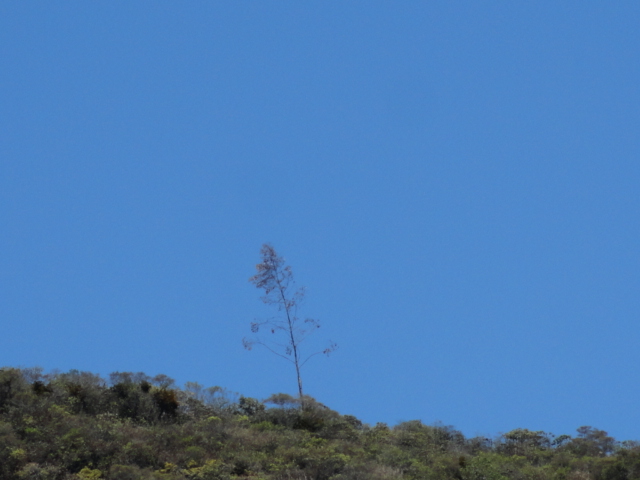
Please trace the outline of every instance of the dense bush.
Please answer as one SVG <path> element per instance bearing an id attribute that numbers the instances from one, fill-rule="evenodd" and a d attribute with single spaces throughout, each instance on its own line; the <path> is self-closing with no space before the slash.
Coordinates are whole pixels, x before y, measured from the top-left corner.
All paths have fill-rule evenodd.
<path id="1" fill-rule="evenodd" d="M 91 373 L 75 371 L 45 375 L 38 369 L 0 368 L 0 480 L 128 480 L 230 480 L 239 478 L 269 480 L 394 480 L 406 479 L 455 480 L 640 480 L 640 444 L 636 442 L 617 442 L 604 431 L 582 426 L 574 438 L 564 435 L 557 437 L 544 432 L 516 429 L 495 438 L 467 438 L 452 427 L 409 421 L 390 427 L 384 424 L 366 425 L 351 415 L 341 415 L 307 396 L 301 410 L 299 400 L 283 393 L 262 401 L 246 397 L 237 398 L 219 387 L 205 388 L 193 382 L 180 389 L 167 376 L 150 377 L 141 373 L 115 372 L 107 381 Z"/>

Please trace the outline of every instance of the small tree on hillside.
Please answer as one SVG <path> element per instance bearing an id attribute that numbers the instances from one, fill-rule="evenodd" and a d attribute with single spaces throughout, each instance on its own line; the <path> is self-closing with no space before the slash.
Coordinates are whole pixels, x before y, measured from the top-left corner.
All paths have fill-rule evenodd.
<path id="1" fill-rule="evenodd" d="M 301 355 L 300 345 L 308 336 L 320 327 L 318 320 L 307 318 L 303 320 L 298 315 L 298 310 L 304 298 L 305 292 L 304 286 L 296 289 L 291 267 L 285 264 L 284 258 L 278 256 L 274 248 L 269 244 L 264 244 L 261 249 L 262 262 L 256 265 L 257 273 L 248 280 L 258 288 L 264 290 L 264 296 L 260 298 L 266 305 L 275 305 L 280 313 L 277 317 L 262 321 L 255 321 L 251 323 L 251 332 L 257 334 L 265 330 L 273 336 L 268 340 L 259 336 L 249 339 L 245 337 L 242 343 L 247 350 L 251 350 L 254 344 L 261 345 L 276 355 L 281 357 L 293 364 L 295 368 L 301 407 L 304 408 L 304 402 L 301 369 L 310 358 L 319 354 L 327 355 L 336 350 L 337 346 L 333 341 L 327 348 L 313 353 L 305 357 Z"/>

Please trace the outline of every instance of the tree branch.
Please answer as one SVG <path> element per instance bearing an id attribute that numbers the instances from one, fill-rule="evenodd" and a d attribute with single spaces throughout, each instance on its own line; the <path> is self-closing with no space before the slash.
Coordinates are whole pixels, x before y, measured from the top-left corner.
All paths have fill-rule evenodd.
<path id="1" fill-rule="evenodd" d="M 266 344 L 260 341 L 256 341 L 255 343 L 262 346 L 270 351 L 276 355 L 290 362 L 296 364 L 291 359 L 279 353 L 271 348 Z"/>

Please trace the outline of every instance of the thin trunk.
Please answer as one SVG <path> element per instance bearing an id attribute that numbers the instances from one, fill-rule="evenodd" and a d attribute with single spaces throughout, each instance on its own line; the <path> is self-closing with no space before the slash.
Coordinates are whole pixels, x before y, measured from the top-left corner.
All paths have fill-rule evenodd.
<path id="1" fill-rule="evenodd" d="M 301 409 L 304 410 L 304 402 L 302 382 L 300 370 L 300 366 L 298 354 L 297 349 L 297 344 L 294 333 L 294 328 L 289 309 L 289 305 L 284 294 L 284 290 L 282 286 L 278 280 L 278 284 L 287 317 L 288 327 L 289 327 L 290 341 L 294 356 L 294 363 L 296 370 L 299 394 Z"/>
<path id="2" fill-rule="evenodd" d="M 299 392 L 300 402 L 302 411 L 303 409 L 304 411 L 304 401 L 302 385 L 302 381 L 300 373 L 300 369 L 299 364 L 297 359 L 296 358 L 295 363 Z"/>

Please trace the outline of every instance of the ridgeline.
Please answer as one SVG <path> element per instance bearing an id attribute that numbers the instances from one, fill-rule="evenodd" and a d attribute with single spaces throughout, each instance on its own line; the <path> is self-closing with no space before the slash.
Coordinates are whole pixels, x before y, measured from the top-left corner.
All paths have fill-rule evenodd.
<path id="1" fill-rule="evenodd" d="M 108 381 L 93 373 L 74 371 L 44 375 L 40 369 L 1 368 L 0 373 L 0 479 L 59 480 L 97 479 L 116 480 L 228 480 L 233 479 L 278 480 L 395 480 L 406 479 L 453 480 L 640 480 L 640 443 L 632 441 L 618 442 L 601 430 L 582 426 L 574 437 L 517 428 L 496 438 L 468 438 L 452 427 L 409 421 L 391 427 L 385 424 L 366 425 L 353 416 L 342 415 L 306 396 L 301 409 L 299 399 L 281 393 L 262 401 L 235 395 L 219 387 L 207 388 L 192 382 L 179 389 L 168 376 L 150 377 L 141 373 L 113 373 Z"/>

